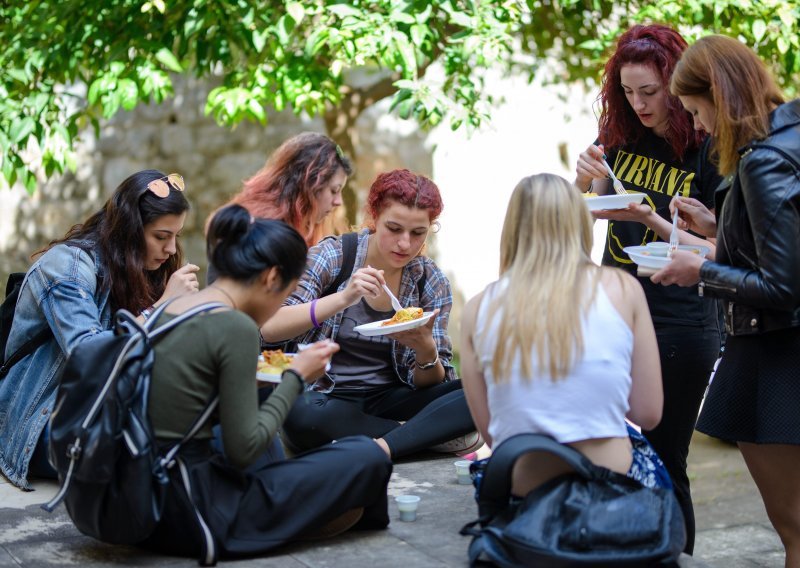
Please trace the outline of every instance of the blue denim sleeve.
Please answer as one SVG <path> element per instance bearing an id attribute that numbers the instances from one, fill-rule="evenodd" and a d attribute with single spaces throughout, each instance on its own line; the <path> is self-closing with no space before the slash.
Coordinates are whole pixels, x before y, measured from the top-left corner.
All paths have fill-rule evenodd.
<path id="1" fill-rule="evenodd" d="M 56 249 L 66 248 L 68 251 L 52 249 L 42 258 L 31 275 L 31 282 L 36 300 L 62 351 L 68 355 L 75 346 L 83 341 L 94 338 L 103 333 L 111 333 L 107 325 L 103 326 L 101 308 L 98 304 L 98 283 L 94 260 L 89 253 L 77 248 L 61 245 Z"/>

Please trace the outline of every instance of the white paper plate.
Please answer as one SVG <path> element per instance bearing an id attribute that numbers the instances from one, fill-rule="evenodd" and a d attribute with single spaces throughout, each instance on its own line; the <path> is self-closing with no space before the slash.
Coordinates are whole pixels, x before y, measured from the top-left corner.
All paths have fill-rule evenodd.
<path id="1" fill-rule="evenodd" d="M 631 203 L 641 203 L 645 197 L 645 193 L 631 192 L 633 193 L 622 194 L 602 195 L 594 197 L 584 197 L 585 201 L 590 211 L 603 210 L 624 209 Z"/>
<path id="2" fill-rule="evenodd" d="M 275 374 L 271 373 L 267 373 L 257 372 L 256 375 L 257 380 L 265 382 L 274 383 L 281 383 L 281 373 Z M 294 357 L 295 353 L 286 353 L 287 357 L 288 356 Z M 263 361 L 263 356 L 259 355 L 259 361 Z"/>
<path id="3" fill-rule="evenodd" d="M 670 262 L 670 258 L 653 253 L 653 249 L 645 246 L 630 246 L 623 249 L 628 255 L 633 262 L 642 267 L 658 269 L 662 268 Z M 709 247 L 692 245 L 679 245 L 677 249 L 682 250 L 694 251 L 704 258 L 709 252 Z"/>
<path id="4" fill-rule="evenodd" d="M 386 326 L 382 325 L 382 323 L 389 320 L 383 320 L 360 325 L 355 327 L 354 330 L 361 334 L 369 337 L 376 336 L 385 335 L 401 331 L 412 329 L 426 324 L 432 316 L 434 312 L 424 312 L 421 318 L 414 320 Z"/>

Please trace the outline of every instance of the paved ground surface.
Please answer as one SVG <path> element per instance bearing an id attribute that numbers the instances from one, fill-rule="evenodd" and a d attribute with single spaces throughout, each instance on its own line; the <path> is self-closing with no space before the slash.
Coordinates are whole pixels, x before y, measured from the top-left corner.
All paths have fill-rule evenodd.
<path id="1" fill-rule="evenodd" d="M 393 520 L 388 530 L 374 533 L 345 534 L 332 540 L 288 548 L 274 556 L 223 564 L 230 565 L 299 568 L 349 567 L 390 568 L 466 566 L 467 537 L 458 536 L 458 529 L 476 516 L 471 486 L 457 485 L 452 457 L 432 456 L 416 461 L 397 464 L 390 485 L 390 494 L 413 494 L 421 496 L 417 521 L 400 523 L 394 501 L 390 505 Z M 783 555 L 779 540 L 770 525 L 755 487 L 736 448 L 696 433 L 690 458 L 690 467 L 696 506 L 698 532 L 695 558 L 682 558 L 682 567 L 718 567 L 722 568 L 783 567 Z M 81 535 L 73 527 L 63 507 L 48 515 L 37 506 L 55 492 L 55 483 L 39 483 L 35 492 L 23 493 L 12 487 L 0 475 L 0 567 L 68 565 L 96 567 L 109 566 L 197 566 L 193 560 L 154 556 L 133 548 L 104 545 Z"/>

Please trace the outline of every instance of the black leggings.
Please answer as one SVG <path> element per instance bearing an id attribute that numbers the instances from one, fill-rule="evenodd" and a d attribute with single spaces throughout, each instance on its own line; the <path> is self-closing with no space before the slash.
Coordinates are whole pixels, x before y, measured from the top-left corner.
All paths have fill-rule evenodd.
<path id="1" fill-rule="evenodd" d="M 663 382 L 664 400 L 662 420 L 656 428 L 643 433 L 662 459 L 673 482 L 675 494 L 683 513 L 686 525 L 687 539 L 684 552 L 692 555 L 695 538 L 695 521 L 687 468 L 687 460 L 690 442 L 704 394 L 720 348 L 720 332 L 715 328 L 693 328 L 685 326 L 659 326 L 656 330 L 659 348 Z"/>
<path id="2" fill-rule="evenodd" d="M 284 431 L 290 443 L 300 450 L 312 449 L 344 437 L 361 434 L 374 438 L 383 438 L 389 447 L 393 458 L 399 458 L 474 431 L 475 427 L 469 412 L 460 379 L 417 390 L 401 385 L 392 385 L 361 391 L 339 389 L 327 394 L 310 391 L 302 394 L 295 403 L 284 425 Z"/>

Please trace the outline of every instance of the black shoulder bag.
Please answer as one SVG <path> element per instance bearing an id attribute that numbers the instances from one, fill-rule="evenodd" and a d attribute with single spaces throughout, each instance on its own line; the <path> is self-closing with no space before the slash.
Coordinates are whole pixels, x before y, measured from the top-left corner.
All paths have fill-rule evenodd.
<path id="1" fill-rule="evenodd" d="M 591 566 L 644 566 L 674 565 L 685 544 L 685 528 L 681 510 L 671 489 L 647 488 L 632 479 L 594 464 L 579 452 L 546 436 L 533 434 L 519 434 L 508 439 L 495 449 L 486 468 L 478 499 L 479 519 L 464 526 L 460 534 L 473 536 L 468 553 L 471 567 L 487 562 L 500 567 L 524 566 L 553 568 Z M 520 456 L 530 452 L 547 452 L 561 459 L 573 468 L 574 472 L 559 476 L 534 489 L 519 502 L 510 500 L 512 466 Z"/>
<path id="2" fill-rule="evenodd" d="M 51 337 L 52 333 L 49 326 L 42 330 L 26 342 L 4 361 L 4 355 L 13 320 L 16 306 L 26 273 L 22 272 L 9 274 L 6 289 L 6 296 L 0 307 L 0 360 L 2 364 L 0 368 L 0 379 L 4 378 L 12 366 L 34 351 Z"/>

